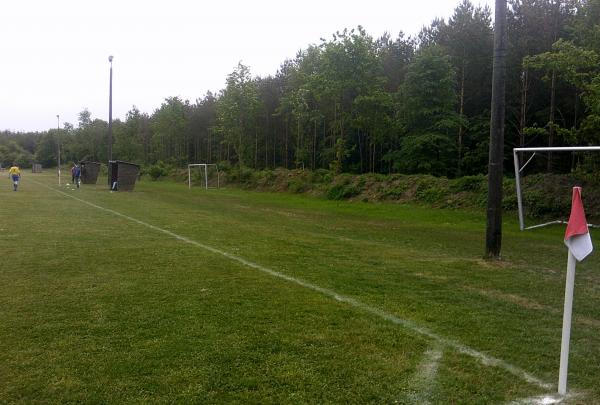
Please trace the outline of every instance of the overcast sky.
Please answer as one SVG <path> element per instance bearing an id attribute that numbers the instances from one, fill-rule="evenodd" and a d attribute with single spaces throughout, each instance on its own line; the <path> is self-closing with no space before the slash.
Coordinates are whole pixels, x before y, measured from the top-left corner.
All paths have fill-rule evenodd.
<path id="1" fill-rule="evenodd" d="M 143 112 L 151 113 L 158 108 L 166 97 L 177 96 L 194 102 L 208 91 L 217 92 L 224 88 L 226 76 L 241 62 L 250 67 L 253 76 L 275 74 L 281 63 L 309 45 L 319 43 L 321 37 L 329 39 L 335 31 L 362 25 L 371 36 L 378 37 L 387 31 L 395 38 L 401 30 L 412 36 L 436 17 L 449 18 L 460 0 L 385 1 L 381 0 L 318 0 L 289 1 L 259 0 L 249 1 L 217 0 L 208 1 L 160 0 L 1 0 L 0 8 L 0 128 L 15 131 L 41 131 L 56 127 L 59 113 L 61 128 L 65 121 L 76 125 L 79 112 L 87 108 L 93 117 L 108 120 L 109 55 L 113 55 L 113 118 L 125 119 L 126 114 L 134 105 Z M 489 5 L 493 12 L 494 0 L 473 0 L 474 4 Z"/>

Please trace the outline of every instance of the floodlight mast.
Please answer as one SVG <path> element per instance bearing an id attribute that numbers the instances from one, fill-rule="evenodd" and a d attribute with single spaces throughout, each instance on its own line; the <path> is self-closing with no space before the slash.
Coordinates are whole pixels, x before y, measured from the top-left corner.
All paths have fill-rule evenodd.
<path id="1" fill-rule="evenodd" d="M 113 77 L 112 69 L 112 65 L 113 57 L 111 54 L 108 58 L 110 65 L 109 91 L 109 109 L 108 132 L 108 161 L 112 161 L 112 75 Z"/>
<path id="2" fill-rule="evenodd" d="M 59 114 L 56 115 L 57 119 L 57 167 L 58 181 L 58 185 L 61 186 L 61 172 L 60 168 L 61 164 L 60 153 L 60 121 Z"/>

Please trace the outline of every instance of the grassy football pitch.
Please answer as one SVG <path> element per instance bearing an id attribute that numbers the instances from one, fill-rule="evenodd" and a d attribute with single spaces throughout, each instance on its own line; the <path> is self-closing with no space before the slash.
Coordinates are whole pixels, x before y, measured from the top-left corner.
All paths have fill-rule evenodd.
<path id="1" fill-rule="evenodd" d="M 109 192 L 100 178 L 97 186 L 58 187 L 54 174 L 24 174 L 19 191 L 14 193 L 8 178 L 0 179 L 0 234 L 3 240 L 0 270 L 0 403 L 75 402 L 324 403 L 539 403 L 556 399 L 567 252 L 562 242 L 564 226 L 519 233 L 516 221 L 506 216 L 502 263 L 484 262 L 485 213 L 443 210 L 404 205 L 334 202 L 293 195 L 250 192 L 232 189 L 206 190 L 168 182 L 140 182 L 133 193 Z M 600 403 L 600 257 L 597 252 L 577 266 L 569 374 L 570 403 Z M 591 232 L 600 250 L 600 233 Z"/>

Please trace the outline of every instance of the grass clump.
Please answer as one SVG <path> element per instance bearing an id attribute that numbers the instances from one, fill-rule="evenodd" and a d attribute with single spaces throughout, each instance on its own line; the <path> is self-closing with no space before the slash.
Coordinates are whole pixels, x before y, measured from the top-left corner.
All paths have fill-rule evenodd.
<path id="1" fill-rule="evenodd" d="M 327 189 L 326 194 L 327 199 L 332 200 L 343 200 L 348 199 L 357 195 L 360 193 L 360 183 L 355 182 L 355 179 L 351 175 L 345 174 L 336 177 L 332 185 Z"/>
<path id="2" fill-rule="evenodd" d="M 158 162 L 157 164 L 151 166 L 147 169 L 147 173 L 153 181 L 157 180 L 161 177 L 167 176 L 168 175 L 168 171 L 164 165 L 163 166 L 162 162 Z"/>

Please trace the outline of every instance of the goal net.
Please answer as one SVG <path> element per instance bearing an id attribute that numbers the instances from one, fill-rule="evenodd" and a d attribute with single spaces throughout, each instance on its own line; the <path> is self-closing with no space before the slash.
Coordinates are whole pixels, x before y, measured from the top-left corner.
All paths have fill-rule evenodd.
<path id="1" fill-rule="evenodd" d="M 219 169 L 217 164 L 188 164 L 188 188 L 190 188 L 194 185 L 200 185 L 206 189 L 213 188 L 220 188 L 220 176 Z"/>
<path id="2" fill-rule="evenodd" d="M 525 222 L 526 218 L 528 197 L 528 190 L 524 188 L 524 185 L 522 180 L 525 173 L 525 169 L 537 165 L 539 168 L 539 163 L 547 163 L 550 156 L 554 156 L 558 162 L 560 156 L 570 152 L 573 160 L 578 155 L 587 155 L 591 152 L 600 152 L 600 146 L 588 146 L 586 147 L 542 147 L 520 148 L 514 148 L 513 152 L 515 176 L 518 211 L 520 231 L 537 228 L 553 224 L 567 223 L 569 212 L 565 212 L 565 218 L 552 220 L 548 222 L 526 226 Z M 565 195 L 571 196 L 570 190 L 565 188 Z M 547 157 L 542 162 L 538 161 L 540 156 Z M 590 227 L 597 227 L 599 225 L 589 224 Z M 574 161 L 569 163 L 573 165 Z M 578 152 L 577 154 L 572 152 Z"/>

